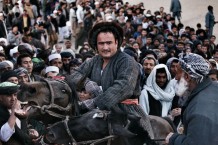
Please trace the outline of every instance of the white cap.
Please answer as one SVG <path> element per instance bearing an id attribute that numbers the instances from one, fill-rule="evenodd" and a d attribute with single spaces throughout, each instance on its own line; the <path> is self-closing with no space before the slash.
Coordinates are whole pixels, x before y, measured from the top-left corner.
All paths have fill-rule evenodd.
<path id="1" fill-rule="evenodd" d="M 3 16 L 3 13 L 1 11 L 0 16 Z"/>
<path id="2" fill-rule="evenodd" d="M 9 51 L 11 57 L 13 57 L 13 54 L 18 53 L 18 46 L 17 46 L 12 49 L 10 49 L 10 53 Z"/>
<path id="3" fill-rule="evenodd" d="M 54 59 L 60 58 L 61 60 L 61 55 L 56 53 L 57 54 L 53 54 L 49 55 L 48 60 L 49 58 L 49 62 L 50 61 Z"/>
<path id="4" fill-rule="evenodd" d="M 97 0 L 94 4 L 96 5 L 100 4 Z"/>
<path id="5" fill-rule="evenodd" d="M 3 38 L 0 38 L 0 42 L 4 41 L 6 47 L 8 44 L 8 43 L 7 39 Z"/>
<path id="6" fill-rule="evenodd" d="M 109 15 L 105 17 L 105 20 L 108 22 L 112 22 L 113 21 L 113 17 L 110 15 Z"/>
<path id="7" fill-rule="evenodd" d="M 156 18 L 161 18 L 161 15 L 157 15 Z"/>
<path id="8" fill-rule="evenodd" d="M 144 16 L 148 17 L 151 17 L 151 14 L 147 14 Z"/>
<path id="9" fill-rule="evenodd" d="M 46 66 L 45 73 L 51 72 L 54 72 L 59 73 L 59 68 L 55 66 L 48 66 L 47 68 Z"/>

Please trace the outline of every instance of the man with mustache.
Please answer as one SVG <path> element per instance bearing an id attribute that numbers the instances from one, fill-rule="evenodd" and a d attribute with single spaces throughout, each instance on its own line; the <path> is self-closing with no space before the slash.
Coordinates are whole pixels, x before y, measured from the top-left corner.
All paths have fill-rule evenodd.
<path id="1" fill-rule="evenodd" d="M 218 137 L 217 133 L 218 127 L 218 96 L 217 98 L 218 90 L 218 84 L 212 81 L 207 75 L 210 69 L 209 65 L 204 58 L 199 55 L 190 53 L 189 55 L 183 56 L 179 59 L 180 66 L 178 68 L 177 73 L 175 78 L 178 80 L 176 87 L 176 94 L 179 96 L 187 96 L 186 101 L 182 109 L 182 121 L 184 128 L 183 134 L 173 133 L 168 134 L 166 138 L 166 143 L 170 145 L 218 145 Z"/>
<path id="2" fill-rule="evenodd" d="M 110 110 L 118 107 L 128 113 L 143 116 L 140 122 L 143 122 L 143 127 L 148 131 L 151 138 L 153 138 L 153 136 L 150 123 L 145 114 L 138 104 L 138 98 L 140 94 L 140 69 L 138 64 L 132 57 L 125 53 L 120 50 L 120 47 L 123 41 L 123 30 L 118 23 L 112 22 L 103 22 L 95 24 L 89 33 L 89 44 L 92 48 L 96 50 L 98 54 L 92 58 L 86 61 L 77 69 L 73 72 L 69 79 L 73 81 L 73 83 L 77 85 L 81 84 L 82 79 L 83 81 L 86 92 L 91 93 L 93 98 L 81 102 L 88 109 L 93 109 L 97 107 L 102 110 Z M 101 89 L 90 89 L 94 86 Z"/>

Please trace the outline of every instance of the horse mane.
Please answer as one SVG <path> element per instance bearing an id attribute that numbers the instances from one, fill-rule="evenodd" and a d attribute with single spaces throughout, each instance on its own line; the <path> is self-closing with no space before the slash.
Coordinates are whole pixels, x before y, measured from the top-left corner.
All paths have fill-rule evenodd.
<path id="1" fill-rule="evenodd" d="M 74 103 L 74 112 L 75 110 L 74 116 L 76 116 L 80 115 L 80 111 L 78 102 L 79 98 L 77 92 L 76 91 L 75 84 L 66 79 L 62 82 L 66 82 L 64 83 L 69 84 L 67 85 L 71 88 L 72 94 L 70 97 L 70 101 L 71 101 L 73 105 Z"/>
<path id="2" fill-rule="evenodd" d="M 161 117 L 168 122 L 172 128 L 174 132 L 177 132 L 176 126 L 174 124 L 172 120 L 168 117 Z"/>

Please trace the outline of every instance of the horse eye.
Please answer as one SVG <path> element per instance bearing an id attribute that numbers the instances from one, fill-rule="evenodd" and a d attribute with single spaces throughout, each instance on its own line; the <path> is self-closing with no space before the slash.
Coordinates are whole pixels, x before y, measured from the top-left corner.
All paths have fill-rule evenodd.
<path id="1" fill-rule="evenodd" d="M 62 93 L 66 93 L 66 90 L 62 90 L 61 89 Z"/>

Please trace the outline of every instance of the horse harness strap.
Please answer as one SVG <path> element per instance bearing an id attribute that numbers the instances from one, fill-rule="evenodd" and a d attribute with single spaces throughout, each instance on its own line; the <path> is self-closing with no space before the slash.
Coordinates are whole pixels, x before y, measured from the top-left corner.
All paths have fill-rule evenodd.
<path id="1" fill-rule="evenodd" d="M 78 144 L 72 135 L 70 131 L 68 126 L 69 116 L 66 116 L 66 119 L 63 121 L 64 123 L 65 128 L 70 138 L 73 145 L 78 145 Z"/>
<path id="2" fill-rule="evenodd" d="M 107 136 L 103 138 L 92 140 L 77 142 L 71 133 L 69 128 L 68 126 L 69 116 L 66 116 L 66 119 L 62 121 L 64 124 L 66 131 L 69 136 L 71 140 L 72 145 L 87 145 L 85 144 L 95 145 L 101 143 L 105 141 L 109 141 L 107 143 L 107 145 L 111 145 L 111 141 L 118 136 L 114 135 L 113 136 L 113 131 L 111 125 L 110 121 L 109 123 L 108 121 L 109 136 Z M 102 112 L 101 111 L 99 116 L 96 117 L 103 118 L 105 120 L 106 120 L 108 111 L 106 111 Z M 102 115 L 101 113 L 102 113 L 104 114 Z"/>
<path id="3" fill-rule="evenodd" d="M 61 118 L 65 118 L 65 115 L 60 114 L 53 112 L 55 111 L 48 110 L 51 109 L 58 109 L 60 111 L 66 111 L 66 112 L 71 110 L 72 106 L 72 105 L 70 102 L 65 108 L 58 105 L 54 103 L 54 91 L 51 84 L 50 84 L 48 80 L 44 79 L 43 78 L 44 83 L 45 81 L 48 86 L 51 94 L 51 103 L 48 105 L 43 105 L 42 107 L 34 105 L 31 105 L 34 107 L 40 109 L 40 110 L 42 114 L 47 113 L 52 116 L 54 117 Z"/>

